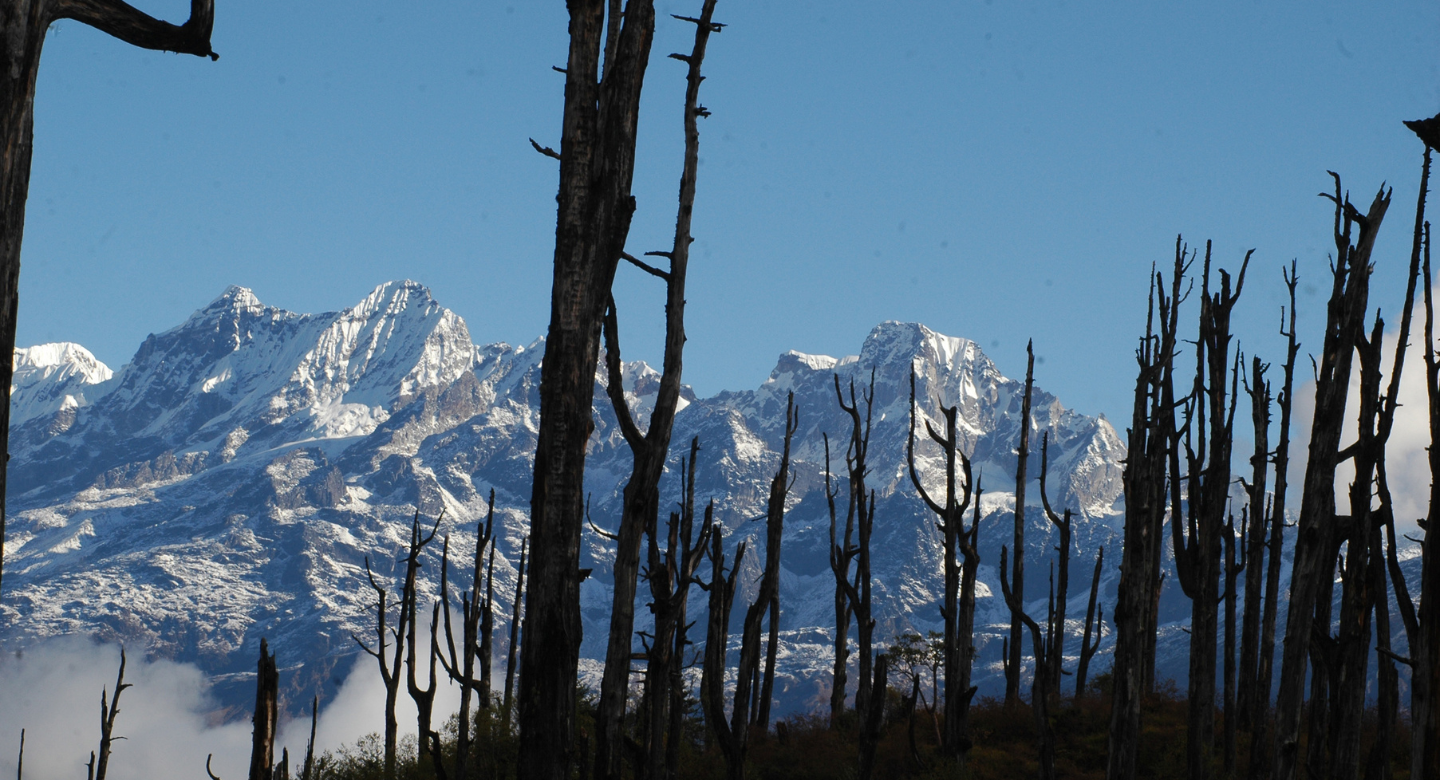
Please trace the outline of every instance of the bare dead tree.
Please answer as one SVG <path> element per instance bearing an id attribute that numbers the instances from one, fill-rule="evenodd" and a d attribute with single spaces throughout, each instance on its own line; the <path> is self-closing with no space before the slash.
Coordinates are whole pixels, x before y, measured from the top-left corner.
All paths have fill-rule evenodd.
<path id="1" fill-rule="evenodd" d="M 1039 775 L 1042 780 L 1052 780 L 1055 776 L 1055 745 L 1053 731 L 1049 718 L 1049 681 L 1051 677 L 1047 668 L 1049 655 L 1046 648 L 1046 639 L 1037 622 L 1026 613 L 1018 591 L 1011 584 L 1006 574 L 1008 551 L 1002 544 L 999 567 L 1003 597 L 1013 616 L 1018 614 L 1031 635 L 1036 666 L 1032 681 L 1032 705 L 1037 733 L 1037 753 L 1039 761 Z M 1053 594 L 1049 611 L 1053 613 Z"/>
<path id="2" fill-rule="evenodd" d="M 843 535 L 837 534 L 838 519 L 835 499 L 839 492 L 838 487 L 833 488 L 828 434 L 822 434 L 826 460 L 825 489 L 829 514 L 829 563 L 835 582 L 834 589 L 835 631 L 833 639 L 833 665 L 829 715 L 829 728 L 838 729 L 845 710 L 845 695 L 848 671 L 848 632 L 853 610 L 848 594 L 851 566 L 854 557 L 858 550 L 852 543 L 854 531 L 854 510 L 847 511 Z"/>
<path id="3" fill-rule="evenodd" d="M 0 78 L 0 132 L 4 151 L 0 156 L 0 350 L 13 355 L 18 309 L 20 258 L 33 143 L 33 105 L 42 47 L 51 24 L 62 19 L 74 19 L 135 46 L 219 59 L 211 50 L 210 39 L 214 15 L 213 0 L 191 0 L 191 19 L 179 26 L 156 20 L 120 0 L 5 0 L 0 6 L 0 53 L 7 64 L 4 78 Z M 8 461 L 12 361 L 0 361 L 0 456 L 0 464 Z M 5 474 L 0 468 L 0 575 L 3 575 L 3 559 Z"/>
<path id="4" fill-rule="evenodd" d="M 650 607 L 654 616 L 654 631 L 646 648 L 644 698 L 641 713 L 641 746 L 645 758 L 637 769 L 637 775 L 657 779 L 674 777 L 677 768 L 671 762 L 667 732 L 676 727 L 676 714 L 670 710 L 677 705 L 675 686 L 684 685 L 680 674 L 685 642 L 680 636 L 690 587 L 695 581 L 694 575 L 706 553 L 714 517 L 707 512 L 696 536 L 694 507 L 696 462 L 699 449 L 698 437 L 691 441 L 689 457 L 681 460 L 681 499 L 679 511 L 671 513 L 667 529 L 666 547 L 662 556 L 657 527 L 647 529 L 648 543 L 647 566 L 641 574 L 650 588 L 652 599 Z"/>
<path id="5" fill-rule="evenodd" d="M 939 609 L 944 622 L 945 724 L 942 752 L 956 760 L 961 772 L 965 771 L 970 745 L 968 730 L 968 708 L 976 689 L 968 684 L 973 660 L 974 584 L 979 557 L 974 535 L 978 526 L 978 487 L 972 477 L 970 460 L 960 448 L 958 436 L 958 406 L 941 407 L 946 429 L 942 435 L 927 419 L 926 432 L 941 448 L 945 462 L 945 496 L 943 505 L 932 498 L 921 482 L 915 463 L 916 418 L 915 375 L 912 370 L 910 378 L 910 430 L 907 440 L 907 465 L 911 481 L 921 499 L 938 518 L 937 526 L 944 538 L 944 600 Z M 976 505 L 976 521 L 968 533 L 964 526 L 964 514 L 974 497 Z M 960 557 L 964 555 L 963 573 Z"/>
<path id="6" fill-rule="evenodd" d="M 624 395 L 617 312 L 611 298 L 604 320 L 607 391 L 621 431 L 634 456 L 631 474 L 625 488 L 614 563 L 610 629 L 596 721 L 597 741 L 595 780 L 618 780 L 622 765 L 621 747 L 634 631 L 634 609 L 643 533 L 655 525 L 659 511 L 659 484 L 668 454 L 674 417 L 678 409 L 685 342 L 684 315 L 689 246 L 698 167 L 698 119 L 710 114 L 698 101 L 702 65 L 710 34 L 724 27 L 712 21 L 715 0 L 705 0 L 699 19 L 687 19 L 697 28 L 691 54 L 671 56 L 688 65 L 684 115 L 685 149 L 674 241 L 670 251 L 646 253 L 669 259 L 669 271 L 662 271 L 622 252 L 630 262 L 666 283 L 665 340 L 662 374 L 647 430 L 641 434 Z"/>
<path id="7" fill-rule="evenodd" d="M 316 730 L 318 719 L 318 694 L 312 698 L 312 723 L 304 761 L 302 768 L 301 780 L 318 780 L 315 776 L 314 753 Z"/>
<path id="8" fill-rule="evenodd" d="M 1103 546 L 1098 549 L 1087 609 L 1081 647 L 1075 677 L 1075 698 L 1081 698 L 1085 696 L 1089 665 L 1104 638 L 1104 627 L 1103 604 L 1098 604 L 1098 595 L 1102 570 L 1104 550 Z"/>
<path id="9" fill-rule="evenodd" d="M 1066 604 L 1068 596 L 1069 563 L 1072 546 L 1072 512 L 1067 507 L 1061 517 L 1052 509 L 1048 497 L 1046 484 L 1048 472 L 1048 431 L 1042 434 L 1042 465 L 1039 484 L 1044 512 L 1051 523 L 1057 529 L 1059 537 L 1057 547 L 1057 579 L 1055 588 L 1053 613 L 1050 617 L 1051 637 L 1048 641 L 1049 658 L 1046 667 L 1051 677 L 1047 688 L 1051 697 L 1057 699 L 1060 693 L 1066 616 Z"/>
<path id="10" fill-rule="evenodd" d="M 252 750 L 248 776 L 248 780 L 272 780 L 274 768 L 274 743 L 278 714 L 278 675 L 274 653 L 269 653 L 266 640 L 262 637 L 260 647 L 260 656 L 257 667 L 256 705 L 253 717 Z M 102 744 L 101 768 L 97 772 L 97 780 L 103 780 L 103 769 L 106 747 Z"/>
<path id="11" fill-rule="evenodd" d="M 1255 711 L 1251 731 L 1249 778 L 1255 780 L 1267 777 L 1271 767 L 1270 742 L 1267 735 L 1269 702 L 1272 686 L 1279 585 L 1281 570 L 1288 482 L 1289 452 L 1295 363 L 1300 345 L 1296 338 L 1295 319 L 1296 288 L 1298 281 L 1296 263 L 1293 259 L 1289 271 L 1282 273 L 1289 294 L 1288 329 L 1286 323 L 1286 309 L 1282 306 L 1280 332 L 1288 341 L 1282 389 L 1277 399 L 1280 416 L 1277 445 L 1274 454 L 1275 487 L 1269 513 L 1269 534 L 1266 577 L 1255 686 Z"/>
<path id="12" fill-rule="evenodd" d="M 1017 596 L 1017 603 L 1024 603 L 1025 587 L 1024 583 L 1025 531 L 1024 508 L 1030 425 L 1034 359 L 1032 342 L 1027 340 L 1027 365 L 1020 425 L 1020 434 L 1017 458 L 1014 521 L 1014 545 L 1015 553 L 1011 575 L 1011 582 Z M 1021 647 L 1024 628 L 1024 617 L 1012 607 L 1011 612 L 1011 623 L 1004 666 L 1006 686 L 1004 703 L 1007 709 L 1019 705 L 1020 670 L 1022 657 Z M 1036 663 L 1038 669 L 1042 659 L 1037 654 Z"/>
<path id="13" fill-rule="evenodd" d="M 417 638 L 418 610 L 417 576 L 423 565 L 420 558 L 424 548 L 432 541 L 438 530 L 443 511 L 437 517 L 435 526 L 428 535 L 424 534 L 417 511 L 413 521 L 405 560 L 406 574 L 403 582 L 401 611 L 407 616 L 404 636 L 402 645 L 397 648 L 397 656 L 404 650 L 406 670 L 406 689 L 417 708 L 417 764 L 423 762 L 424 756 L 429 755 L 438 780 L 445 780 L 445 774 L 439 732 L 432 727 L 434 698 L 437 690 L 437 674 L 436 665 L 439 647 L 437 631 L 440 621 L 440 602 L 433 606 L 430 630 L 428 678 L 425 687 L 420 686 L 417 677 L 419 663 L 420 644 Z"/>
<path id="14" fill-rule="evenodd" d="M 1214 732 L 1220 565 L 1228 496 L 1239 358 L 1231 359 L 1229 352 L 1231 312 L 1243 289 L 1245 273 L 1253 250 L 1247 253 L 1232 290 L 1230 273 L 1221 269 L 1219 291 L 1210 293 L 1211 243 L 1207 241 L 1201 281 L 1201 305 L 1194 385 L 1186 410 L 1184 445 L 1187 468 L 1188 497 L 1183 514 L 1177 497 L 1182 477 L 1172 459 L 1172 529 L 1177 577 L 1186 596 L 1192 600 L 1188 683 L 1187 770 L 1191 780 L 1202 780 L 1211 776 Z M 1231 386 L 1227 404 L 1226 384 Z"/>
<path id="15" fill-rule="evenodd" d="M 607 13 L 604 0 L 577 0 L 569 4 L 570 34 L 560 152 L 548 152 L 560 162 L 551 316 L 541 371 L 540 406 L 531 500 L 532 568 L 527 604 L 527 624 L 536 641 L 527 641 L 521 651 L 519 772 L 531 780 L 565 780 L 574 763 L 577 666 L 581 635 L 579 554 L 584 502 L 584 462 L 593 426 L 593 387 L 603 323 L 618 262 L 623 254 L 635 202 L 631 194 L 641 90 L 656 22 L 652 0 L 628 0 L 622 14 Z M 603 79 L 599 67 L 602 45 L 606 53 Z"/>
<path id="16" fill-rule="evenodd" d="M 1331 579 L 1324 576 L 1333 564 L 1331 553 L 1335 512 L 1334 473 L 1340 459 L 1339 442 L 1355 347 L 1363 336 L 1363 322 L 1368 304 L 1369 256 L 1391 198 L 1384 189 L 1378 192 L 1367 214 L 1361 215 L 1342 192 L 1339 176 L 1332 173 L 1336 184 L 1333 234 L 1337 250 L 1322 358 L 1317 368 L 1315 408 L 1295 548 L 1279 690 L 1276 706 L 1274 780 L 1294 780 L 1298 755 L 1298 733 L 1304 681 L 1317 608 L 1328 605 L 1328 598 L 1321 598 Z M 1358 226 L 1358 235 L 1352 245 L 1351 238 Z M 1312 678 L 1324 680 L 1319 673 Z"/>
<path id="17" fill-rule="evenodd" d="M 1251 416 L 1254 447 L 1250 460 L 1251 470 L 1250 480 L 1241 480 L 1249 502 L 1244 514 L 1248 521 L 1241 556 L 1246 562 L 1244 591 L 1245 597 L 1241 615 L 1240 650 L 1236 691 L 1236 729 L 1251 730 L 1256 707 L 1255 700 L 1259 695 L 1262 718 L 1268 705 L 1268 694 L 1260 695 L 1256 688 L 1261 619 L 1266 538 L 1268 529 L 1267 488 L 1269 460 L 1269 439 L 1271 386 L 1264 376 L 1270 365 L 1253 355 L 1249 375 L 1242 375 L 1242 380 L 1251 402 Z M 1227 717 L 1227 739 L 1230 739 L 1229 722 Z"/>
<path id="18" fill-rule="evenodd" d="M 23 780 L 23 765 L 25 734 L 25 729 L 22 727 L 20 739 L 20 745 L 17 760 L 17 780 Z"/>
<path id="19" fill-rule="evenodd" d="M 513 596 L 506 669 L 506 679 L 502 707 L 508 724 L 512 719 L 513 693 L 522 622 L 522 611 L 524 591 L 524 583 L 528 545 L 528 537 L 522 540 L 522 546 L 517 573 L 517 581 Z"/>
<path id="20" fill-rule="evenodd" d="M 124 737 L 114 736 L 114 723 L 119 712 L 118 701 L 122 692 L 133 685 L 123 682 L 124 671 L 126 663 L 126 655 L 122 646 L 120 664 L 117 676 L 115 695 L 107 700 L 108 692 L 102 688 L 102 695 L 100 713 L 101 737 L 99 748 L 98 762 L 93 766 L 94 780 L 104 780 L 107 770 L 113 742 Z M 264 642 L 262 638 L 262 659 L 264 652 Z"/>
<path id="21" fill-rule="evenodd" d="M 711 533 L 709 554 L 712 570 L 710 582 L 701 586 L 709 591 L 709 612 L 707 620 L 707 634 L 701 685 L 701 702 L 707 725 L 719 746 L 727 764 L 727 777 L 731 780 L 742 780 L 745 776 L 745 761 L 748 745 L 748 722 L 744 715 L 726 720 L 724 694 L 729 619 L 734 597 L 737 576 L 746 550 L 746 543 L 742 540 L 736 548 L 734 561 L 728 577 L 724 571 L 723 535 L 718 527 Z M 731 713 L 740 710 L 742 700 L 737 696 Z M 712 516 L 713 503 L 706 508 L 707 519 Z"/>
<path id="22" fill-rule="evenodd" d="M 838 374 L 833 375 L 834 387 L 838 404 L 851 421 L 851 434 L 845 457 L 848 479 L 847 530 L 853 516 L 857 543 L 853 551 L 846 550 L 846 555 L 853 555 L 855 566 L 854 579 L 843 582 L 851 613 L 855 616 L 859 659 L 857 664 L 856 711 L 863 714 L 869 712 L 870 690 L 872 684 L 873 640 L 875 621 L 872 615 L 871 538 L 875 513 L 875 495 L 866 485 L 874 396 L 875 371 L 872 367 L 869 386 L 857 400 L 853 378 L 849 385 L 849 404 L 842 393 Z M 863 422 L 860 410 L 861 402 L 864 406 Z"/>
<path id="23" fill-rule="evenodd" d="M 493 487 L 490 492 L 485 521 L 477 523 L 475 552 L 473 557 L 470 593 L 462 593 L 461 614 L 461 649 L 458 654 L 455 645 L 448 588 L 448 535 L 444 538 L 441 560 L 441 597 L 446 645 L 443 652 L 437 654 L 441 664 L 449 679 L 460 686 L 460 709 L 458 715 L 455 773 L 457 780 L 466 780 L 469 776 L 472 730 L 471 724 L 472 698 L 475 693 L 480 692 L 482 709 L 488 696 L 488 679 L 476 679 L 477 659 L 482 665 L 481 678 L 487 678 L 484 673 L 486 642 L 479 636 L 485 631 L 484 616 L 490 612 L 493 595 L 494 515 L 495 499 Z M 491 562 L 486 595 L 483 601 L 480 593 L 481 565 L 487 546 L 490 550 Z"/>
<path id="24" fill-rule="evenodd" d="M 1249 506 L 1242 507 L 1242 525 L 1237 539 L 1233 513 L 1229 515 L 1226 525 L 1221 529 L 1224 545 L 1224 566 L 1225 588 L 1223 599 L 1225 608 L 1222 707 L 1224 725 L 1223 738 L 1223 752 L 1224 772 L 1226 777 L 1234 777 L 1239 727 L 1236 696 L 1236 631 L 1237 583 L 1240 575 L 1251 565 L 1245 545 L 1249 527 Z"/>
<path id="25" fill-rule="evenodd" d="M 1174 436 L 1174 411 L 1173 368 L 1182 280 L 1188 265 L 1182 243 L 1177 240 L 1173 273 L 1168 296 L 1162 273 L 1152 275 L 1145 333 L 1135 353 L 1139 367 L 1127 445 L 1128 453 L 1124 474 L 1125 516 L 1120 584 L 1114 618 L 1117 631 L 1112 674 L 1113 694 L 1108 746 L 1107 780 L 1135 777 L 1141 725 L 1141 702 L 1148 689 L 1147 671 L 1153 668 L 1154 609 L 1160 581 L 1160 555 L 1166 504 L 1167 475 Z"/>
<path id="26" fill-rule="evenodd" d="M 865 710 L 859 710 L 861 735 L 860 743 L 859 780 L 870 780 L 874 775 L 876 751 L 884 718 L 888 669 L 888 657 L 882 652 L 875 655 L 873 667 L 874 677 L 872 682 L 870 699 Z"/>
<path id="27" fill-rule="evenodd" d="M 792 437 L 798 426 L 798 411 L 794 408 L 793 392 L 787 400 L 785 432 L 781 461 L 775 475 L 772 479 L 767 503 L 766 554 L 760 586 L 754 602 L 747 609 L 742 624 L 742 638 L 737 671 L 737 682 L 731 721 L 735 730 L 741 730 L 750 723 L 749 717 L 752 697 L 757 692 L 752 682 L 758 677 L 760 662 L 761 624 L 778 595 L 781 545 L 785 505 L 792 479 L 790 472 L 790 453 Z M 865 750 L 865 741 L 862 736 L 861 751 Z"/>

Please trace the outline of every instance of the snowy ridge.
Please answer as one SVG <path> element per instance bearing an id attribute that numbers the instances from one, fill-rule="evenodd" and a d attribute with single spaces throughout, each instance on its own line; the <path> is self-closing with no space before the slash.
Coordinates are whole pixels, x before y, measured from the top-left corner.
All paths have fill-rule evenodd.
<path id="1" fill-rule="evenodd" d="M 363 561 L 390 579 L 414 512 L 431 519 L 442 511 L 453 548 L 467 549 L 494 489 L 497 507 L 497 668 L 502 662 L 519 549 L 526 534 L 543 344 L 475 346 L 464 322 L 413 281 L 387 283 L 345 311 L 310 315 L 267 307 L 245 288 L 233 287 L 174 329 L 147 338 L 130 362 L 112 376 L 80 348 L 53 345 L 16 352 L 16 364 L 32 366 L 14 408 L 37 409 L 13 428 L 6 596 L 0 608 L 13 640 L 78 632 L 147 646 L 153 655 L 197 662 L 222 681 L 221 698 L 249 696 L 240 680 L 262 636 L 302 670 L 285 681 L 300 702 L 355 656 L 351 634 L 372 631 Z M 877 501 L 874 565 L 878 643 L 901 631 L 938 629 L 942 542 L 905 469 L 910 373 L 915 372 L 920 422 L 940 420 L 939 404 L 959 406 L 964 447 L 984 481 L 976 682 L 988 693 L 997 681 L 1000 631 L 1007 623 L 993 566 L 1010 531 L 1022 383 L 1003 376 L 977 344 L 911 323 L 885 322 L 875 328 L 854 357 L 785 353 L 761 387 L 702 399 L 685 389 L 672 440 L 671 472 L 698 437 L 698 499 L 714 501 L 730 547 L 741 537 L 763 545 L 759 522 L 781 442 L 786 394 L 793 391 L 800 411 L 782 559 L 783 663 L 776 693 L 782 710 L 806 709 L 826 700 L 833 624 L 823 434 L 831 437 L 833 467 L 839 471 L 849 422 L 836 403 L 836 376 L 847 398 L 852 379 L 859 398 L 875 384 L 870 483 Z M 1049 557 L 1054 537 L 1037 504 L 1040 436 L 1049 436 L 1051 502 L 1077 512 L 1069 632 L 1077 636 L 1095 548 L 1114 545 L 1120 527 L 1122 443 L 1107 421 L 1075 412 L 1035 387 L 1026 548 L 1033 562 Z M 596 524 L 613 529 L 631 459 L 605 394 L 603 362 L 595 382 L 595 430 L 585 476 Z M 595 570 L 582 588 L 585 657 L 599 657 L 608 620 L 612 542 L 586 531 L 581 565 Z M 623 365 L 624 396 L 643 428 L 653 407 L 659 374 L 638 361 Z M 938 489 L 944 479 L 938 449 L 926 441 L 916 449 L 922 481 Z M 438 539 L 422 568 L 421 599 L 438 595 Z M 677 500 L 675 479 L 662 481 L 662 509 Z M 1027 585 L 1028 600 L 1044 599 L 1038 572 Z M 1115 560 L 1107 566 L 1106 599 L 1113 598 Z M 32 399 L 61 398 L 76 401 L 53 409 Z M 742 575 L 747 599 L 755 578 Z"/>

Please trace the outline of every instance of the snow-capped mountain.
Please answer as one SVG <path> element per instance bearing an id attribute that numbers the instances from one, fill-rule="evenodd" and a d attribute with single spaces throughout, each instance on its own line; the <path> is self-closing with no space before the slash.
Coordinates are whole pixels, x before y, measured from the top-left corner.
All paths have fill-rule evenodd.
<path id="1" fill-rule="evenodd" d="M 373 635 L 373 597 L 363 567 L 367 558 L 379 579 L 395 581 L 400 547 L 416 512 L 432 521 L 444 509 L 441 531 L 458 550 L 468 549 L 493 487 L 497 504 L 496 669 L 501 668 L 518 554 L 527 524 L 543 344 L 475 346 L 462 319 L 437 304 L 426 289 L 409 281 L 388 283 L 348 310 L 309 316 L 265 306 L 248 290 L 234 286 L 179 326 L 144 340 L 131 362 L 113 374 L 78 345 L 47 345 L 16 351 L 5 590 L 0 606 L 7 644 L 60 633 L 83 633 L 145 646 L 152 655 L 198 663 L 219 681 L 222 698 L 238 708 L 249 699 L 243 680 L 263 635 L 280 652 L 285 686 L 298 702 L 332 681 L 358 652 L 351 634 Z M 834 470 L 841 471 L 849 421 L 837 405 L 835 381 L 861 398 L 875 381 L 869 485 L 877 492 L 873 566 L 878 643 L 902 631 L 939 629 L 942 540 L 905 470 L 910 374 L 915 371 L 921 419 L 940 420 L 939 404 L 959 406 L 963 445 L 984 483 L 976 677 L 984 693 L 998 690 L 1001 633 L 1008 624 L 995 569 L 1000 544 L 1010 544 L 1022 383 L 1002 375 L 975 343 L 907 323 L 886 322 L 875 328 L 854 357 L 786 353 L 761 387 L 702 399 L 686 391 L 673 436 L 672 472 L 693 437 L 700 440 L 698 500 L 713 500 L 731 546 L 742 537 L 764 544 L 759 522 L 780 446 L 787 393 L 793 392 L 800 412 L 782 558 L 782 668 L 776 691 L 782 710 L 808 709 L 828 697 L 834 583 L 828 567 L 824 433 L 829 435 Z M 1069 611 L 1071 636 L 1078 635 L 1096 548 L 1108 546 L 1104 601 L 1112 604 L 1121 517 L 1123 444 L 1108 421 L 1069 410 L 1038 386 L 1034 393 L 1027 507 L 1027 597 L 1035 612 L 1042 610 L 1055 537 L 1039 506 L 1040 440 L 1050 438 L 1050 503 L 1077 514 Z M 586 475 L 596 525 L 614 528 L 631 459 L 597 375 L 596 424 Z M 610 541 L 586 531 L 583 565 L 596 571 L 583 585 L 586 658 L 602 654 L 609 610 Z M 658 385 L 658 373 L 641 362 L 625 366 L 625 393 L 643 426 Z M 939 451 L 926 441 L 916 449 L 923 481 L 937 491 L 944 483 Z M 421 572 L 422 600 L 438 598 L 438 538 Z M 662 483 L 662 503 L 677 500 L 677 479 Z"/>

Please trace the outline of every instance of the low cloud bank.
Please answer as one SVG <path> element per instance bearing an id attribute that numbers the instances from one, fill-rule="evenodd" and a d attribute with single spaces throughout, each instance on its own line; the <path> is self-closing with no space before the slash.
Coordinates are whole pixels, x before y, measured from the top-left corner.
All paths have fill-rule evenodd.
<path id="1" fill-rule="evenodd" d="M 0 657 L 0 774 L 9 774 L 18 756 L 21 728 L 25 729 L 24 769 L 27 780 L 71 779 L 83 775 L 92 750 L 97 752 L 100 737 L 99 710 L 102 688 L 113 695 L 121 648 L 78 637 L 59 637 Z M 216 706 L 204 674 L 194 665 L 146 660 L 138 649 L 128 649 L 125 682 L 133 685 L 121 695 L 114 733 L 125 738 L 114 743 L 108 773 L 109 780 L 190 780 L 203 776 L 207 754 L 213 754 L 212 770 L 226 780 L 247 776 L 253 728 L 248 718 L 224 725 L 212 722 Z M 331 701 L 321 703 L 316 735 L 316 754 L 356 742 L 362 735 L 383 731 L 384 688 L 373 658 L 361 655 Z M 308 716 L 282 721 L 275 747 L 278 762 L 281 747 L 288 747 L 293 764 L 302 762 L 310 728 Z M 435 709 L 437 726 L 459 709 L 459 689 L 445 680 L 441 670 Z M 401 735 L 416 733 L 415 708 L 402 686 L 397 711 Z"/>

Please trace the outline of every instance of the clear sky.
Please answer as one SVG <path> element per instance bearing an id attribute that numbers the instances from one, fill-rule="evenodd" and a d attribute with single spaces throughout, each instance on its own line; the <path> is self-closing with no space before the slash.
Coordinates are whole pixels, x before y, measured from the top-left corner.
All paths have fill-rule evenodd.
<path id="1" fill-rule="evenodd" d="M 1318 347 L 1331 250 L 1327 168 L 1341 173 L 1362 210 L 1384 180 L 1396 195 L 1377 248 L 1373 301 L 1395 313 L 1401 299 L 1422 145 L 1400 122 L 1440 111 L 1440 5 L 1430 0 L 1376 4 L 1329 2 L 831 2 L 720 0 L 715 17 L 729 25 L 711 40 L 701 101 L 714 112 L 704 121 L 687 324 L 686 379 L 703 395 L 758 386 L 783 350 L 853 355 L 876 322 L 900 318 L 978 341 L 1008 375 L 1023 374 L 1025 339 L 1036 340 L 1037 382 L 1080 411 L 1126 421 L 1150 263 L 1169 264 L 1177 232 L 1199 245 L 1213 238 L 1218 263 L 1231 267 L 1257 249 L 1235 322 L 1244 346 L 1279 362 L 1280 266 L 1299 258 L 1303 350 Z M 216 0 L 215 61 L 135 49 L 71 21 L 56 26 L 46 44 L 36 99 L 35 147 L 21 279 L 19 345 L 75 340 L 118 369 L 148 333 L 171 328 L 233 283 L 251 287 L 263 301 L 299 312 L 349 307 L 381 281 L 413 277 L 466 319 L 477 342 L 528 343 L 547 328 L 558 165 L 530 149 L 527 138 L 558 146 L 567 20 L 561 0 L 434 0 L 430 3 Z M 632 253 L 670 246 L 681 152 L 682 65 L 663 55 L 688 49 L 692 28 L 667 16 L 697 13 L 701 0 L 657 1 L 661 16 L 642 109 Z M 662 300 L 657 280 L 622 266 L 618 297 L 628 357 L 659 361 Z M 178 23 L 189 12 L 186 0 L 133 0 L 140 9 Z"/>

